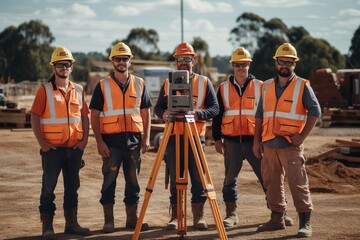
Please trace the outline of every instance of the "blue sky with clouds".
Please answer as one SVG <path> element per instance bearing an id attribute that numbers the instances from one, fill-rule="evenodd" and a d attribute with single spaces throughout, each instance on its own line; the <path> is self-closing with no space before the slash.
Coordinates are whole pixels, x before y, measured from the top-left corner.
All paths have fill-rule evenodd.
<path id="1" fill-rule="evenodd" d="M 10 25 L 17 26 L 22 23 L 34 19 L 39 19 L 49 27 L 55 38 L 54 46 L 64 45 L 74 52 L 83 52 L 96 51 L 105 53 L 105 51 L 115 39 L 122 39 L 126 37 L 132 28 L 141 27 L 148 29 L 152 28 L 158 32 L 160 39 L 158 45 L 161 51 L 172 51 L 181 41 L 181 29 L 180 0 L 154 0 L 150 1 L 138 0 L 88 0 L 76 1 L 54 0 L 0 0 L 0 32 Z M 228 42 L 230 30 L 236 26 L 236 18 L 245 12 L 255 13 L 267 21 L 273 18 L 280 18 L 288 27 L 297 26 L 303 26 L 313 37 L 325 39 L 342 53 L 347 53 L 354 33 L 360 24 L 360 0 L 208 0 L 183 0 L 184 18 L 184 40 L 190 42 L 197 36 L 205 40 L 209 45 L 211 55 L 230 55 L 235 47 Z"/>

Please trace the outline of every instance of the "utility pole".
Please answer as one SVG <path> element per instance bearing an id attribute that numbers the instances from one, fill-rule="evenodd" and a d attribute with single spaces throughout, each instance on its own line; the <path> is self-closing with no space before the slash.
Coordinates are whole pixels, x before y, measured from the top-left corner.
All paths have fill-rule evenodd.
<path id="1" fill-rule="evenodd" d="M 181 0 L 181 42 L 185 41 L 184 40 L 183 24 L 183 0 Z"/>

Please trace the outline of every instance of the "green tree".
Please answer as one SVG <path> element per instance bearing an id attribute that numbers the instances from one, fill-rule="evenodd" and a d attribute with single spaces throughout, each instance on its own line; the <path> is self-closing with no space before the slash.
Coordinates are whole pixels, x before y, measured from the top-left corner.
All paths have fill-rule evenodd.
<path id="1" fill-rule="evenodd" d="M 266 79 L 276 74 L 272 58 L 278 46 L 285 42 L 290 42 L 297 50 L 301 60 L 297 65 L 296 71 L 301 77 L 309 78 L 317 68 L 331 68 L 334 72 L 339 68 L 343 68 L 345 62 L 339 51 L 333 47 L 326 41 L 322 39 L 316 39 L 311 36 L 305 28 L 301 27 L 293 27 L 289 29 L 281 19 L 277 18 L 266 21 L 262 18 L 252 13 L 243 13 L 236 21 L 236 27 L 231 30 L 229 40 L 235 47 L 242 46 L 248 49 L 253 56 L 253 62 L 251 67 L 251 71 L 258 79 Z"/>
<path id="2" fill-rule="evenodd" d="M 54 38 L 48 27 L 39 20 L 31 20 L 20 25 L 16 28 L 12 26 L 8 27 L 4 31 L 0 33 L 0 54 L 2 59 L 0 62 L 0 71 L 4 79 L 13 78 L 17 82 L 24 80 L 28 80 L 35 81 L 39 79 L 46 79 L 51 74 L 51 70 L 49 66 L 49 61 L 53 49 L 50 45 L 54 40 Z"/>
<path id="3" fill-rule="evenodd" d="M 133 28 L 130 32 L 126 38 L 121 40 L 116 40 L 112 42 L 111 47 L 107 49 L 107 53 L 110 54 L 111 49 L 115 44 L 119 42 L 123 42 L 127 44 L 130 48 L 135 59 L 152 60 L 161 60 L 160 51 L 158 47 L 159 38 L 158 34 L 155 30 L 151 29 L 147 30 L 143 28 Z"/>
<path id="4" fill-rule="evenodd" d="M 194 51 L 199 55 L 201 55 L 204 59 L 204 61 L 205 65 L 209 67 L 212 66 L 211 55 L 210 57 L 209 51 L 209 47 L 207 42 L 200 37 L 194 37 L 193 41 L 191 45 L 194 47 Z"/>
<path id="5" fill-rule="evenodd" d="M 360 68 L 360 25 L 355 32 L 351 41 L 351 45 L 349 49 L 348 58 L 348 64 L 350 68 Z"/>

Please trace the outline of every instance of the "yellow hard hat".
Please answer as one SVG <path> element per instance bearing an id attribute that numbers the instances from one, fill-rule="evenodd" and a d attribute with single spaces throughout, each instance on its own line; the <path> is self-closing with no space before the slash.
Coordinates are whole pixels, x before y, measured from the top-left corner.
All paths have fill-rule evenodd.
<path id="1" fill-rule="evenodd" d="M 272 57 L 276 60 L 279 57 L 286 57 L 293 58 L 296 60 L 294 61 L 299 61 L 299 58 L 297 56 L 297 52 L 294 46 L 293 46 L 289 43 L 285 43 L 278 47 L 278 48 L 276 52 L 274 57 Z"/>
<path id="2" fill-rule="evenodd" d="M 66 48 L 62 46 L 57 48 L 56 48 L 52 54 L 51 58 L 50 65 L 53 65 L 54 62 L 66 60 L 70 60 L 71 62 L 75 62 L 75 58 L 74 60 L 72 53 Z"/>
<path id="3" fill-rule="evenodd" d="M 250 54 L 245 48 L 241 47 L 238 47 L 233 53 L 229 62 L 241 62 L 239 61 L 246 62 L 252 62 L 252 60 Z"/>
<path id="4" fill-rule="evenodd" d="M 133 57 L 132 53 L 130 49 L 126 44 L 122 42 L 119 42 L 115 45 L 114 45 L 111 51 L 109 58 L 109 60 L 113 60 L 111 59 L 115 56 L 129 56 L 131 58 Z"/>
<path id="5" fill-rule="evenodd" d="M 186 42 L 181 42 L 183 43 L 179 44 L 175 50 L 175 52 L 173 56 L 174 57 L 176 57 L 182 55 L 190 55 L 194 57 L 196 57 L 196 54 L 193 47 L 188 43 Z"/>

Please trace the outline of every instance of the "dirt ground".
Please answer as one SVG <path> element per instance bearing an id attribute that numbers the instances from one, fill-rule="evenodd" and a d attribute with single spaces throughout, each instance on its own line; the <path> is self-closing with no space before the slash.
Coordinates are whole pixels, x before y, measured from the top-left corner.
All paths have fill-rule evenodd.
<path id="1" fill-rule="evenodd" d="M 0 129 L 0 220 L 0 239 L 40 239 L 41 227 L 38 210 L 42 171 L 38 145 L 30 129 Z M 315 210 L 312 218 L 313 234 L 313 239 L 360 239 L 360 170 L 359 165 L 347 166 L 337 161 L 330 161 L 324 162 L 312 158 L 307 167 Z M 115 210 L 115 218 L 116 232 L 111 234 L 102 234 L 103 218 L 102 207 L 99 202 L 102 179 L 101 170 L 101 161 L 97 153 L 94 137 L 90 136 L 84 157 L 87 165 L 81 171 L 81 186 L 79 192 L 79 223 L 91 229 L 91 235 L 83 238 L 77 236 L 63 234 L 64 222 L 62 206 L 63 183 L 60 176 L 56 192 L 56 199 L 57 209 L 54 221 L 54 227 L 57 239 L 131 239 L 133 232 L 124 228 L 125 218 L 123 199 L 123 175 L 119 174 Z M 240 174 L 238 188 L 240 194 L 238 204 L 239 225 L 226 230 L 229 239 L 289 239 L 296 238 L 298 223 L 291 196 L 287 188 L 288 212 L 295 221 L 295 225 L 280 231 L 260 233 L 256 233 L 257 226 L 267 221 L 270 213 L 266 207 L 265 198 L 255 176 L 246 161 Z M 178 239 L 179 235 L 176 230 L 168 232 L 164 227 L 169 218 L 168 211 L 168 190 L 164 189 L 164 163 L 159 170 L 156 181 L 145 216 L 145 221 L 149 223 L 152 228 L 148 231 L 140 233 L 140 239 Z M 305 146 L 306 156 L 312 157 L 331 149 L 336 146 L 335 139 L 349 140 L 360 135 L 360 128 L 315 128 L 307 140 Z M 225 215 L 225 206 L 222 200 L 221 189 L 224 172 L 222 156 L 216 153 L 213 146 L 207 146 L 205 152 L 211 175 L 217 194 L 217 200 L 222 217 Z M 205 205 L 206 219 L 209 225 L 209 231 L 195 231 L 192 226 L 192 215 L 188 204 L 187 215 L 187 232 L 184 239 L 219 239 L 209 203 Z M 142 200 L 157 152 L 153 150 L 143 155 L 140 177 Z"/>

